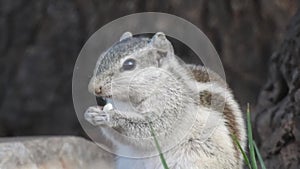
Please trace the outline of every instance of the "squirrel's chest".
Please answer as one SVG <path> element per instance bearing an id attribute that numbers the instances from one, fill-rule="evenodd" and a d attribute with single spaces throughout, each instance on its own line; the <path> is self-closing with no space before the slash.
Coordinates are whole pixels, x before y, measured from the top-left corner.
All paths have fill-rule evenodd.
<path id="1" fill-rule="evenodd" d="M 199 160 L 199 154 L 189 153 L 186 148 L 182 147 L 178 147 L 173 149 L 172 149 L 168 152 L 163 153 L 167 163 L 167 164 L 170 169 L 200 169 Z M 142 158 L 136 158 L 138 159 L 133 158 L 119 157 L 117 160 L 117 169 L 165 169 L 163 168 L 161 160 L 159 156 L 154 156 L 156 157 Z"/>
<path id="2" fill-rule="evenodd" d="M 123 157 L 118 158 L 117 163 L 117 169 L 164 169 L 160 160 L 159 156 L 157 156 L 153 157 L 140 159 L 136 159 Z M 166 161 L 170 169 L 187 169 L 185 168 L 194 169 L 199 169 L 197 166 L 189 162 L 185 157 L 179 158 L 170 158 L 166 156 Z"/>

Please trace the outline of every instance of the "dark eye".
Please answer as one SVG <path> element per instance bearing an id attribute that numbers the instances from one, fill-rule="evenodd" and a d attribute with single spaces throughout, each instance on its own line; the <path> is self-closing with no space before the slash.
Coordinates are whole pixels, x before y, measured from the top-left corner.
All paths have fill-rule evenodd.
<path id="1" fill-rule="evenodd" d="M 135 68 L 136 64 L 136 60 L 135 60 L 131 58 L 129 59 L 128 59 L 123 62 L 122 69 L 125 70 L 133 70 Z"/>

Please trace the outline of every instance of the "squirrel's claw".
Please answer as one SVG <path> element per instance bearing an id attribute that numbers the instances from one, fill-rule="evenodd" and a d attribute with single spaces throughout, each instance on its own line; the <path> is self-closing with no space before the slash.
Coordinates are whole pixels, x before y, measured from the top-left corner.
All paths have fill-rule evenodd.
<path id="1" fill-rule="evenodd" d="M 84 114 L 84 118 L 90 123 L 95 126 L 106 124 L 109 120 L 109 115 L 105 112 L 98 106 L 92 106 L 88 108 Z"/>

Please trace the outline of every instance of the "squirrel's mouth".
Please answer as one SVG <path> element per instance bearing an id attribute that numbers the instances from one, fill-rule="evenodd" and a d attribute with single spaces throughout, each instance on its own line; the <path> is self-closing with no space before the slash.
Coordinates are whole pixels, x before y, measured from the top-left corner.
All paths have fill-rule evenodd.
<path id="1" fill-rule="evenodd" d="M 124 101 L 119 100 L 115 98 L 112 98 L 112 96 L 96 96 L 97 105 L 103 107 L 107 104 L 109 103 L 112 104 L 113 107 L 120 111 L 129 112 L 135 112 L 136 110 L 136 104 L 130 102 Z M 137 105 L 141 104 L 147 99 L 142 99 Z"/>
<path id="2" fill-rule="evenodd" d="M 107 103 L 107 101 L 105 97 L 96 96 L 96 101 L 98 106 L 105 106 Z"/>
<path id="3" fill-rule="evenodd" d="M 96 96 L 96 101 L 98 106 L 105 106 L 107 104 L 107 100 L 112 98 L 112 95 L 108 95 L 106 96 Z"/>

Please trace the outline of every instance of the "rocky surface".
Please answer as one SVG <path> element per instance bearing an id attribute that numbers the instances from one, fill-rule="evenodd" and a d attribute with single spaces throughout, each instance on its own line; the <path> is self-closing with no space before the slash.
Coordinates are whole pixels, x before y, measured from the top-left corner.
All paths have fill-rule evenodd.
<path id="1" fill-rule="evenodd" d="M 300 11 L 293 17 L 293 18 L 289 26 L 284 40 L 278 50 L 272 55 L 269 67 L 268 79 L 260 95 L 256 109 L 256 116 L 254 120 L 255 124 L 256 133 L 255 137 L 259 143 L 267 166 L 267 168 L 278 169 L 298 169 L 300 165 L 300 86 Z"/>
<path id="2" fill-rule="evenodd" d="M 3 169 L 97 169 L 106 169 L 113 168 L 112 163 L 112 157 L 109 153 L 105 152 L 96 145 L 91 142 L 79 137 L 34 137 L 30 138 L 16 137 L 18 138 L 0 139 L 0 168 Z"/>

